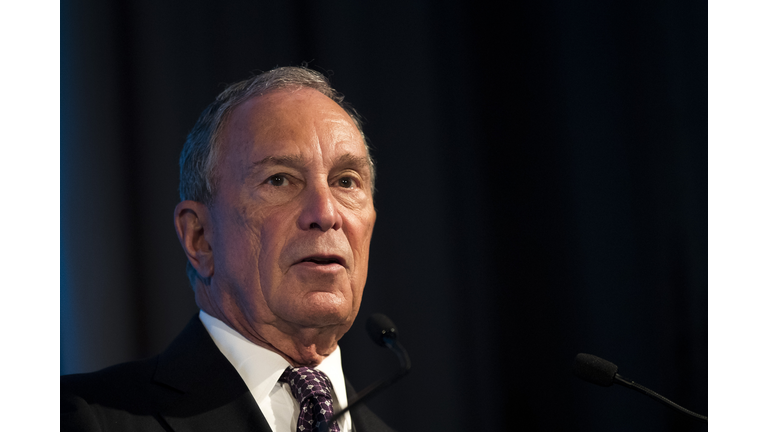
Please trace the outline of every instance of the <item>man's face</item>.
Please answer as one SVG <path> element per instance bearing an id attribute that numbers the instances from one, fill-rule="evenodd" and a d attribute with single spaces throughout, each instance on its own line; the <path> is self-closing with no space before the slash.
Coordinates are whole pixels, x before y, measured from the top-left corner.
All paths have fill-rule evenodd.
<path id="1" fill-rule="evenodd" d="M 301 89 L 275 92 L 248 100 L 233 111 L 222 134 L 221 151 L 215 174 L 218 180 L 216 195 L 210 208 L 212 227 L 211 239 L 214 261 L 211 294 L 228 315 L 242 323 L 263 323 L 283 328 L 340 326 L 346 331 L 357 315 L 367 275 L 369 246 L 376 216 L 372 200 L 371 173 L 366 150 L 361 135 L 346 112 L 335 102 L 315 90 Z"/>

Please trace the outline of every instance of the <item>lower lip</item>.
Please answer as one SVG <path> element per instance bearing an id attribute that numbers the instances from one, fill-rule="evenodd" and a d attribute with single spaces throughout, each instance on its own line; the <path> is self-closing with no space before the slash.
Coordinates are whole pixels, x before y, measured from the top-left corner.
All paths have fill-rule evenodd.
<path id="1" fill-rule="evenodd" d="M 325 272 L 337 272 L 343 270 L 344 268 L 343 266 L 337 263 L 320 264 L 313 262 L 301 262 L 294 265 L 302 269 L 314 271 Z"/>

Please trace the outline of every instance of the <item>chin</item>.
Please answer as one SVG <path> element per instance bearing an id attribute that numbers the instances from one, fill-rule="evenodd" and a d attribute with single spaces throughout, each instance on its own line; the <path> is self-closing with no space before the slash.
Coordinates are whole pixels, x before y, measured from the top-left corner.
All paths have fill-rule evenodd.
<path id="1" fill-rule="evenodd" d="M 354 320 L 356 313 L 348 302 L 338 299 L 338 297 L 330 293 L 324 292 L 314 293 L 314 294 L 303 303 L 295 312 L 300 312 L 295 317 L 295 322 L 303 326 L 310 327 L 318 327 L 341 326 L 345 325 L 350 326 Z"/>

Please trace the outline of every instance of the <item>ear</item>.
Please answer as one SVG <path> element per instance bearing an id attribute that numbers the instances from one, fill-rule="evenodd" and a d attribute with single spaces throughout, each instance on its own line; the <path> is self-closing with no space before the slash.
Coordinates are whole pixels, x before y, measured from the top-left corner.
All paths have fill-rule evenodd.
<path id="1" fill-rule="evenodd" d="M 174 222 L 177 235 L 190 263 L 202 278 L 210 278 L 214 272 L 214 259 L 210 239 L 212 232 L 208 208 L 203 204 L 197 201 L 185 200 L 177 205 L 174 212 Z"/>

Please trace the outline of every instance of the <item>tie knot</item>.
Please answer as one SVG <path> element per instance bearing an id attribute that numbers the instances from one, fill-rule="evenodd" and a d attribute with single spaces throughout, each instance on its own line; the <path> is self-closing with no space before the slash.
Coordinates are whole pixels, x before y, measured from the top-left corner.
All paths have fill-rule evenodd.
<path id="1" fill-rule="evenodd" d="M 307 367 L 294 368 L 289 366 L 283 373 L 279 380 L 281 382 L 288 383 L 291 389 L 293 395 L 300 403 L 309 397 L 322 398 L 328 398 L 330 401 L 332 385 L 328 377 L 321 371 Z"/>

